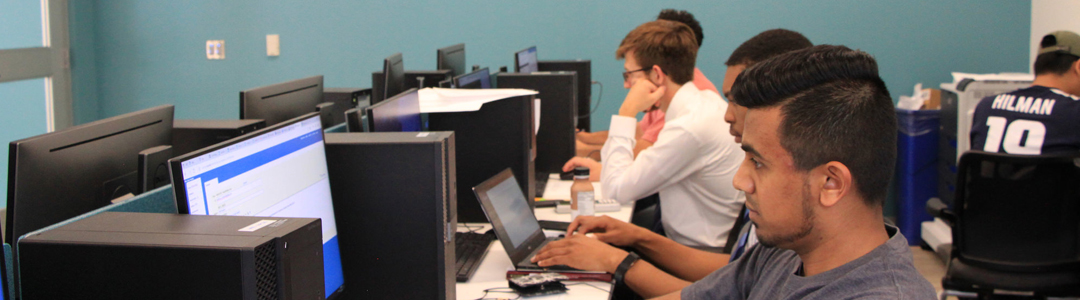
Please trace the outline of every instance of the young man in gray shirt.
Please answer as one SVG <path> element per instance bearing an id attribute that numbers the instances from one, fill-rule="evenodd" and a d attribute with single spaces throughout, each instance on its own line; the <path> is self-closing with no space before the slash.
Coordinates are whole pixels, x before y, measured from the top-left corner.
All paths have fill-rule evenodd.
<path id="1" fill-rule="evenodd" d="M 821 45 L 776 56 L 744 71 L 736 80 L 732 89 L 732 100 L 748 108 L 742 140 L 746 158 L 734 179 L 735 187 L 745 192 L 751 219 L 757 227 L 759 246 L 752 248 L 741 258 L 678 292 L 661 297 L 667 299 L 935 299 L 934 289 L 914 268 L 910 250 L 897 228 L 883 224 L 882 206 L 896 157 L 896 120 L 890 95 L 878 74 L 876 61 L 868 54 L 841 46 Z"/>

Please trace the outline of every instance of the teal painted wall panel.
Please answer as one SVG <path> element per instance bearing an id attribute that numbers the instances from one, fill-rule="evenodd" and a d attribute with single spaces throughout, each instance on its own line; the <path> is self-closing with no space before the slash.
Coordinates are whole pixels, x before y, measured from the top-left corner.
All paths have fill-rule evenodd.
<path id="1" fill-rule="evenodd" d="M 98 79 L 96 60 L 94 21 L 94 1 L 74 0 L 68 2 L 69 36 L 69 42 L 71 46 L 70 59 L 73 80 L 72 85 L 72 92 L 74 115 L 74 121 L 76 125 L 91 122 L 101 118 L 101 106 L 97 95 Z"/>
<path id="2" fill-rule="evenodd" d="M 950 71 L 979 72 L 1026 71 L 1030 25 L 1030 2 L 1005 0 L 985 1 L 808 1 L 780 0 L 747 2 L 719 1 L 459 1 L 272 1 L 158 1 L 112 0 L 93 3 L 93 46 L 101 118 L 167 103 L 177 104 L 177 118 L 237 118 L 239 90 L 317 74 L 325 75 L 327 87 L 369 87 L 371 72 L 381 69 L 381 59 L 395 52 L 403 52 L 406 69 L 425 70 L 435 68 L 435 49 L 463 41 L 467 46 L 467 64 L 494 67 L 513 65 L 513 51 L 537 44 L 540 59 L 592 59 L 594 80 L 600 80 L 606 88 L 599 111 L 594 114 L 594 130 L 604 130 L 626 93 L 621 87 L 621 62 L 614 59 L 614 51 L 625 34 L 639 24 L 653 19 L 660 9 L 670 7 L 691 10 L 702 23 L 706 37 L 698 59 L 698 67 L 717 84 L 722 83 L 726 58 L 739 43 L 764 30 L 780 27 L 801 31 L 815 43 L 843 44 L 869 52 L 878 58 L 882 75 L 895 97 L 908 92 L 917 81 L 932 87 L 949 79 Z M 204 53 L 205 41 L 212 39 L 226 40 L 226 60 L 208 61 Z M 281 34 L 282 56 L 273 58 L 265 56 L 265 34 Z M 89 80 L 86 74 L 77 74 L 75 81 Z"/>
<path id="3" fill-rule="evenodd" d="M 41 5 L 40 1 L 23 0 L 0 0 L 0 49 L 6 49 L 40 47 L 43 46 L 41 19 Z"/>

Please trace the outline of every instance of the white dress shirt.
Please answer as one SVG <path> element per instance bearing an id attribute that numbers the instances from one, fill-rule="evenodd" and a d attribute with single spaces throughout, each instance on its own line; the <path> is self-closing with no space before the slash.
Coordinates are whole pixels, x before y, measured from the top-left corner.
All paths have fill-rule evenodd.
<path id="1" fill-rule="evenodd" d="M 722 248 L 746 198 L 733 187 L 732 180 L 745 155 L 729 132 L 729 125 L 723 119 L 727 104 L 719 95 L 711 91 L 699 91 L 691 81 L 677 91 L 666 112 L 665 124 L 655 144 L 639 153 L 636 160 L 632 152 L 635 146 L 636 118 L 612 116 L 608 138 L 601 151 L 602 162 L 601 183 L 605 195 L 623 203 L 631 202 L 659 192 L 662 224 L 667 236 L 678 243 L 699 248 Z"/>

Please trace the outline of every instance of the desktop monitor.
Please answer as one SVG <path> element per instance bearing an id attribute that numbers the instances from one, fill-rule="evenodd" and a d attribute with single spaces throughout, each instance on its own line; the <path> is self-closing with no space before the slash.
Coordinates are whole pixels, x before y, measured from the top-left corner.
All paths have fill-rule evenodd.
<path id="1" fill-rule="evenodd" d="M 461 43 L 458 44 L 438 49 L 437 52 L 437 66 L 436 70 L 452 70 L 451 76 L 461 75 L 466 73 L 465 48 L 465 44 Z"/>
<path id="2" fill-rule="evenodd" d="M 344 283 L 339 250 L 320 116 L 315 113 L 310 113 L 210 147 L 174 158 L 169 161 L 175 198 L 179 212 L 194 215 L 218 215 L 321 218 L 325 288 L 327 298 L 337 297 Z"/>
<path id="3" fill-rule="evenodd" d="M 530 73 L 539 71 L 538 60 L 536 50 L 536 46 L 533 46 L 526 49 L 519 51 L 515 53 L 515 73 Z"/>
<path id="4" fill-rule="evenodd" d="M 371 98 L 370 105 L 374 105 L 379 102 L 394 96 L 404 91 L 405 79 L 405 74 L 402 55 L 401 53 L 397 53 L 384 59 L 382 85 L 381 94 Z"/>
<path id="5" fill-rule="evenodd" d="M 365 116 L 367 116 L 368 128 L 370 132 L 407 132 L 422 131 L 422 126 L 419 103 L 419 95 L 418 90 L 414 88 L 390 98 L 377 104 L 365 108 Z"/>
<path id="6" fill-rule="evenodd" d="M 132 193 L 137 193 L 139 153 L 149 148 L 171 144 L 174 106 L 164 105 L 114 117 L 50 133 L 11 142 L 9 146 L 9 168 L 5 240 L 15 246 L 18 238 L 25 234 L 110 204 L 112 199 Z"/>
<path id="7" fill-rule="evenodd" d="M 323 102 L 323 76 L 320 75 L 251 89 L 240 92 L 240 119 L 264 119 L 267 127 L 316 110 L 316 106 Z"/>
<path id="8" fill-rule="evenodd" d="M 492 88 L 490 74 L 488 68 L 483 68 L 467 74 L 457 76 L 453 78 L 453 84 L 455 88 L 472 89 L 487 89 Z"/>

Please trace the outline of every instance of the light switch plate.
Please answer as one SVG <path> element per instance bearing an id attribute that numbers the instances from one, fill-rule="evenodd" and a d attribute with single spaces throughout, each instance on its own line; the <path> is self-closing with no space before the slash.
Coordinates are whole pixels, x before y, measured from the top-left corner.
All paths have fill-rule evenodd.
<path id="1" fill-rule="evenodd" d="M 280 55 L 280 38 L 278 34 L 268 34 L 266 37 L 267 52 L 267 56 L 271 56 L 272 57 Z"/>
<path id="2" fill-rule="evenodd" d="M 207 59 L 212 60 L 221 60 L 225 59 L 225 40 L 208 40 L 206 43 L 206 51 Z"/>

